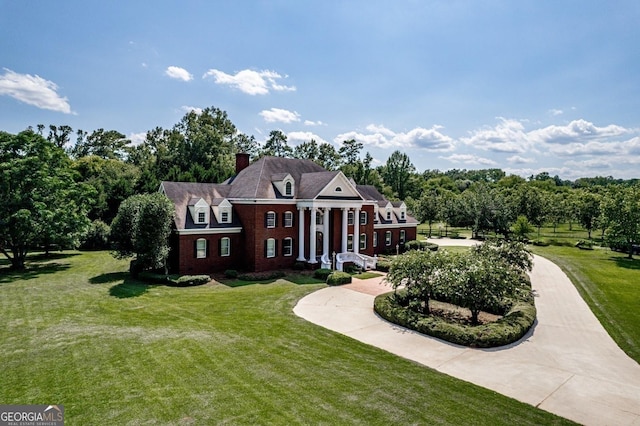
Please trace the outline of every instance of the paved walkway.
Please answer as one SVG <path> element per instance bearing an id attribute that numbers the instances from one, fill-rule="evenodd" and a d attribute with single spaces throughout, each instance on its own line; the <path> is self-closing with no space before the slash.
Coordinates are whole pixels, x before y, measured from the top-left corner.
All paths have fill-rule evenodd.
<path id="1" fill-rule="evenodd" d="M 536 295 L 537 321 L 531 331 L 518 342 L 508 346 L 491 349 L 473 349 L 455 345 L 399 327 L 380 318 L 373 312 L 373 300 L 376 295 L 392 290 L 380 279 L 356 280 L 353 284 L 322 289 L 307 296 L 299 301 L 294 310 L 297 315 L 311 322 L 456 377 L 476 384 L 564 417 L 586 425 L 640 425 L 640 366 L 623 352 L 608 335 L 561 269 L 545 258 L 535 256 L 531 280 Z M 464 240 L 436 240 L 439 245 L 467 245 L 472 242 Z"/>

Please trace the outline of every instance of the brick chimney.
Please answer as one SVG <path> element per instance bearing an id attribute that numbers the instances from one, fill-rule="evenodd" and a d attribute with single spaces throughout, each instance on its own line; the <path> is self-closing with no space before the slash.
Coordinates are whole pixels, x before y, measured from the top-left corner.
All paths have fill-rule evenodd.
<path id="1" fill-rule="evenodd" d="M 249 166 L 249 159 L 250 157 L 248 153 L 237 153 L 236 156 L 236 174 L 240 173 L 242 170 Z"/>

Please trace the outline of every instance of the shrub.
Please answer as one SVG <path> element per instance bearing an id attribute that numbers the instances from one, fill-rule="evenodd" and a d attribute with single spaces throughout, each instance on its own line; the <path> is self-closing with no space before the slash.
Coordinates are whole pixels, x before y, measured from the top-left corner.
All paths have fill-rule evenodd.
<path id="1" fill-rule="evenodd" d="M 110 245 L 109 238 L 110 232 L 110 228 L 107 224 L 100 220 L 94 220 L 82 239 L 80 248 L 86 250 L 102 250 L 109 249 Z"/>
<path id="2" fill-rule="evenodd" d="M 345 272 L 335 271 L 330 274 L 327 278 L 326 283 L 333 286 L 338 285 L 347 284 L 352 282 L 352 276 Z"/>
<path id="3" fill-rule="evenodd" d="M 139 273 L 137 277 L 139 280 L 150 283 L 159 284 L 170 284 L 170 279 L 168 275 L 148 271 L 144 271 Z"/>
<path id="4" fill-rule="evenodd" d="M 424 241 L 420 243 L 422 249 L 427 249 L 431 251 L 437 251 L 439 248 L 438 244 L 433 243 Z"/>
<path id="5" fill-rule="evenodd" d="M 331 269 L 323 268 L 321 268 L 314 271 L 314 277 L 322 280 L 326 280 L 329 275 L 333 272 Z"/>
<path id="6" fill-rule="evenodd" d="M 234 279 L 238 277 L 238 273 L 237 270 L 231 269 L 229 269 L 224 272 L 225 277 L 232 279 Z"/>
<path id="7" fill-rule="evenodd" d="M 212 280 L 208 275 L 186 275 L 178 277 L 177 279 L 170 279 L 170 285 L 182 287 L 187 286 L 193 286 L 206 284 Z"/>
<path id="8" fill-rule="evenodd" d="M 404 246 L 405 250 L 417 250 L 421 249 L 421 242 L 417 240 L 409 240 L 411 241 L 407 241 Z"/>
<path id="9" fill-rule="evenodd" d="M 285 273 L 281 271 L 269 271 L 265 272 L 247 273 L 238 275 L 238 279 L 245 281 L 263 281 L 280 278 L 284 277 Z"/>
<path id="10" fill-rule="evenodd" d="M 390 293 L 377 296 L 374 302 L 374 309 L 376 313 L 386 320 L 410 329 L 456 344 L 472 347 L 478 347 L 485 348 L 503 346 L 517 341 L 524 336 L 534 323 L 536 316 L 536 309 L 532 299 L 528 302 L 520 301 L 514 304 L 504 317 L 495 322 L 476 326 L 466 325 L 448 321 L 437 316 L 423 315 L 405 307 L 400 303 L 403 299 L 401 295 Z"/>
<path id="11" fill-rule="evenodd" d="M 376 270 L 383 272 L 388 272 L 390 268 L 391 264 L 389 261 L 383 260 L 378 260 L 376 266 Z"/>
<path id="12" fill-rule="evenodd" d="M 361 272 L 362 270 L 363 269 L 358 266 L 352 264 L 345 267 L 345 272 L 349 273 L 350 274 L 357 274 Z"/>

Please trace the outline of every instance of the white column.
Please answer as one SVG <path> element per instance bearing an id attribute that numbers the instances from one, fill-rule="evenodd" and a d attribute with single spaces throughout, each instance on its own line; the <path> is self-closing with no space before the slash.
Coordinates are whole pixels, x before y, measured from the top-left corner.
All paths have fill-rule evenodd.
<path id="1" fill-rule="evenodd" d="M 342 208 L 342 224 L 341 241 L 342 243 L 341 248 L 341 252 L 346 254 L 347 250 L 347 246 L 348 230 L 347 226 L 348 220 L 348 209 L 346 208 Z"/>
<path id="2" fill-rule="evenodd" d="M 306 260 L 304 253 L 305 249 L 305 237 L 304 239 L 305 231 L 305 224 L 304 220 L 305 208 L 301 207 L 298 207 L 299 215 L 298 228 L 299 226 L 298 243 L 299 252 L 298 256 L 297 261 L 305 262 Z"/>
<path id="3" fill-rule="evenodd" d="M 316 256 L 316 214 L 317 212 L 315 207 L 311 207 L 310 230 L 310 250 L 309 263 L 313 264 L 317 263 Z"/>
<path id="4" fill-rule="evenodd" d="M 360 234 L 359 230 L 360 214 L 360 209 L 358 206 L 355 210 L 354 217 L 354 231 L 353 252 L 355 253 L 359 253 L 359 246 Z"/>
<path id="5" fill-rule="evenodd" d="M 323 212 L 323 256 L 330 256 L 329 249 L 329 216 L 330 208 L 325 208 Z"/>

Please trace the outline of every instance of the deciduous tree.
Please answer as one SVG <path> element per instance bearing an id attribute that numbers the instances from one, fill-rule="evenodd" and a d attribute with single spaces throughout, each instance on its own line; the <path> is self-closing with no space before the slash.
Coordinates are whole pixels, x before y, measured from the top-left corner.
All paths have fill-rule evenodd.
<path id="1" fill-rule="evenodd" d="M 76 247 L 80 236 L 90 224 L 86 215 L 89 204 L 89 199 L 94 193 L 89 187 L 75 182 L 69 159 L 63 150 L 32 131 L 28 130 L 15 135 L 0 131 L 0 252 L 10 259 L 13 269 L 24 269 L 26 257 L 29 251 L 38 247 L 44 247 L 46 251 L 53 245 L 64 248 Z"/>

